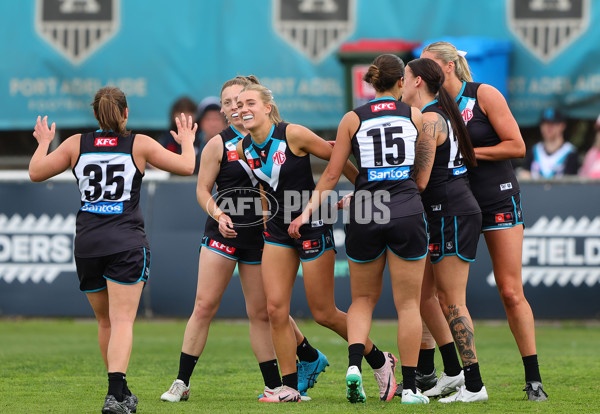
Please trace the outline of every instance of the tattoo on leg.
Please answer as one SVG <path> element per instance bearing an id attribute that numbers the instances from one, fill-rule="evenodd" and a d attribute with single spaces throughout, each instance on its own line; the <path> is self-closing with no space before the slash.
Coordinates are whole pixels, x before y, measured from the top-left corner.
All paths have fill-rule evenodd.
<path id="1" fill-rule="evenodd" d="M 460 308 L 452 304 L 449 308 L 448 322 L 451 332 L 458 349 L 463 365 L 469 365 L 478 361 L 475 353 L 474 340 L 474 331 L 471 320 L 464 316 L 460 316 Z"/>

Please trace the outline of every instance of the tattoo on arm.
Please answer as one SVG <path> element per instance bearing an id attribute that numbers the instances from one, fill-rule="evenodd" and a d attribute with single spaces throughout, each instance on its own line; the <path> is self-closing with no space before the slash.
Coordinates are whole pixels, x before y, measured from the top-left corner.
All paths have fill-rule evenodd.
<path id="1" fill-rule="evenodd" d="M 446 122 L 442 116 L 438 113 L 436 113 L 437 117 L 436 117 L 435 121 L 430 121 L 424 122 L 423 127 L 423 132 L 430 134 L 433 139 L 436 139 L 437 134 L 441 134 L 446 135 L 448 134 L 448 127 Z"/>
<path id="2" fill-rule="evenodd" d="M 470 365 L 477 362 L 474 340 L 474 330 L 470 318 L 464 316 L 460 316 L 461 312 L 459 307 L 452 305 L 449 308 L 448 321 L 450 329 L 458 350 L 461 359 L 464 365 Z"/>
<path id="3" fill-rule="evenodd" d="M 415 162 L 414 166 L 415 176 L 417 176 L 420 171 L 433 163 L 433 158 L 435 155 L 435 150 L 438 134 L 447 134 L 448 132 L 447 124 L 441 116 L 438 113 L 435 121 L 425 121 L 423 124 L 422 130 L 417 140 L 415 152 Z"/>

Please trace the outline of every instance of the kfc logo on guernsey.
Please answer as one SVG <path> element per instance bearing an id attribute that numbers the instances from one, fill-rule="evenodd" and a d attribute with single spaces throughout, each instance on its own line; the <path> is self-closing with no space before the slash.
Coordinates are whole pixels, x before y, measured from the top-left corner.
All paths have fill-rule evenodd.
<path id="1" fill-rule="evenodd" d="M 384 102 L 382 103 L 372 104 L 371 107 L 371 111 L 374 112 L 378 112 L 384 110 L 395 110 L 396 108 L 396 103 L 394 102 Z"/>
<path id="2" fill-rule="evenodd" d="M 117 146 L 117 137 L 96 137 L 94 145 L 97 147 L 113 147 Z"/>

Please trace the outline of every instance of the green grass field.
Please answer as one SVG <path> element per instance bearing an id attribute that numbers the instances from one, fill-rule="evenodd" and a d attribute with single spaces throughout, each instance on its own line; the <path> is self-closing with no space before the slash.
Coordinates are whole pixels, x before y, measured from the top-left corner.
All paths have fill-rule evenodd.
<path id="1" fill-rule="evenodd" d="M 138 320 L 135 325 L 134 346 L 128 374 L 129 386 L 140 399 L 138 413 L 292 413 L 308 411 L 316 413 L 380 412 L 431 413 L 551 413 L 585 413 L 600 412 L 600 324 L 577 322 L 540 323 L 537 328 L 538 352 L 540 356 L 541 372 L 550 400 L 544 403 L 524 402 L 524 380 L 521 359 L 506 323 L 475 321 L 476 341 L 483 379 L 489 394 L 489 402 L 481 403 L 444 405 L 435 401 L 425 406 L 403 406 L 397 398 L 388 403 L 379 402 L 376 384 L 368 365 L 364 364 L 365 389 L 368 399 L 366 404 L 351 405 L 346 401 L 344 378 L 347 365 L 346 344 L 330 331 L 311 322 L 301 323 L 300 327 L 312 343 L 327 355 L 331 365 L 309 393 L 314 400 L 297 404 L 260 404 L 255 397 L 262 391 L 262 379 L 249 345 L 246 321 L 220 321 L 213 324 L 206 349 L 197 366 L 191 381 L 192 390 L 190 401 L 173 404 L 159 401 L 161 393 L 166 391 L 177 375 L 178 361 L 185 321 L 154 321 Z M 100 413 L 107 386 L 106 374 L 97 345 L 95 321 L 91 320 L 0 320 L 0 413 Z M 371 336 L 381 349 L 397 352 L 395 323 L 380 321 L 374 324 Z M 436 351 L 436 366 L 441 370 L 441 361 Z"/>

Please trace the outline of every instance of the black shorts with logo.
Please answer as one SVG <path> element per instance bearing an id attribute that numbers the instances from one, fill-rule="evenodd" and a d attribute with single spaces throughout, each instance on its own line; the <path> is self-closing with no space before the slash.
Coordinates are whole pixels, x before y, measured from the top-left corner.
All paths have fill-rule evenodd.
<path id="1" fill-rule="evenodd" d="M 297 240 L 290 237 L 287 231 L 288 225 L 279 225 L 273 220 L 267 222 L 267 228 L 264 234 L 264 240 L 266 244 L 270 244 L 297 249 L 301 261 L 308 261 L 313 260 L 322 255 L 324 251 L 336 248 L 331 225 L 319 222 L 316 227 L 312 227 L 311 223 L 304 225 L 300 228 L 301 237 Z"/>
<path id="2" fill-rule="evenodd" d="M 518 193 L 486 206 L 480 206 L 482 211 L 482 231 L 487 231 L 513 227 L 524 223 L 523 215 L 521 205 L 521 200 L 520 193 Z"/>
<path id="3" fill-rule="evenodd" d="M 427 224 L 423 213 L 395 218 L 386 223 L 381 224 L 373 222 L 362 224 L 352 221 L 346 225 L 346 254 L 350 260 L 361 263 L 373 261 L 383 254 L 388 249 L 397 256 L 405 260 L 418 260 L 424 258 L 427 254 L 428 241 Z"/>
<path id="4" fill-rule="evenodd" d="M 461 216 L 448 216 L 432 217 L 428 218 L 430 236 L 429 241 L 429 251 L 431 263 L 437 263 L 446 256 L 456 255 L 462 260 L 471 262 L 475 260 L 478 242 L 481 231 L 481 213 Z"/>
<path id="5" fill-rule="evenodd" d="M 231 246 L 216 240 L 205 235 L 202 239 L 201 248 L 205 247 L 211 251 L 228 259 L 247 264 L 257 264 L 261 263 L 262 253 L 263 249 L 251 248 L 240 248 Z"/>
<path id="6" fill-rule="evenodd" d="M 147 281 L 150 273 L 151 255 L 150 249 L 143 247 L 133 249 L 105 256 L 97 257 L 75 257 L 78 276 L 80 283 L 80 290 L 87 293 L 96 292 L 105 289 L 107 285 L 107 280 L 126 285 L 131 285 Z"/>

